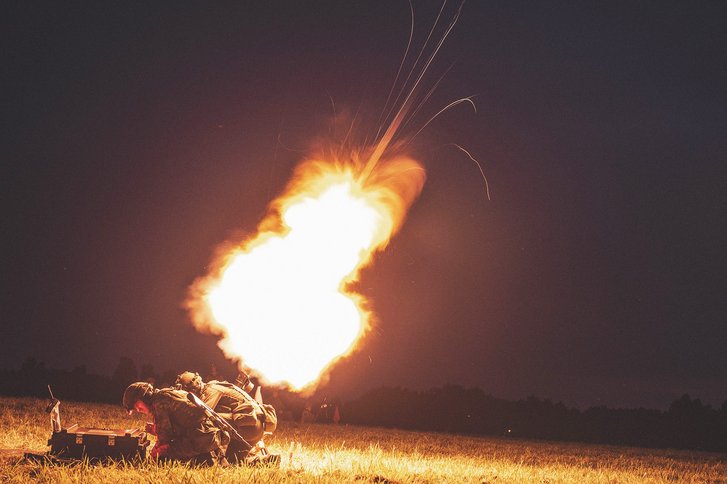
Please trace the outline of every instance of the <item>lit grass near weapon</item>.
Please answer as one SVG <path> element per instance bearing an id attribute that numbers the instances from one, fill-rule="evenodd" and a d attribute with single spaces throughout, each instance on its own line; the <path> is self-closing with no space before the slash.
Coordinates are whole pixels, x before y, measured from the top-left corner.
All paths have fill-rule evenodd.
<path id="1" fill-rule="evenodd" d="M 299 483 L 342 482 L 588 482 L 653 483 L 679 480 L 690 482 L 724 482 L 727 471 L 727 456 L 723 454 L 550 442 L 542 442 L 492 438 L 480 438 L 373 428 L 282 422 L 268 446 L 282 454 L 281 468 L 214 467 L 193 469 L 181 464 L 158 464 L 149 462 L 136 466 L 124 463 L 96 466 L 85 463 L 71 467 L 34 464 L 16 464 L 7 456 L 0 461 L 0 482 L 85 482 L 94 483 L 117 482 L 291 482 Z M 46 402 L 40 399 L 0 397 L 0 448 L 26 448 L 38 451 L 46 450 L 49 428 L 44 411 Z M 129 416 L 117 405 L 64 402 L 65 415 L 70 419 L 100 426 L 143 427 L 143 419 Z"/>

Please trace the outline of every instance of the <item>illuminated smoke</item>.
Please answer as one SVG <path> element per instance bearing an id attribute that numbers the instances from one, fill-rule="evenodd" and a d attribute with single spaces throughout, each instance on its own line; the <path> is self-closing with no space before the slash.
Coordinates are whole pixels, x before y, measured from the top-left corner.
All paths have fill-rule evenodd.
<path id="1" fill-rule="evenodd" d="M 287 384 L 296 389 L 313 388 L 339 358 L 350 353 L 370 327 L 371 316 L 365 296 L 353 292 L 351 284 L 357 280 L 360 270 L 371 262 L 373 253 L 383 248 L 401 225 L 409 207 L 419 194 L 425 180 L 425 171 L 414 159 L 388 157 L 399 131 L 412 119 L 433 92 L 439 81 L 422 97 L 421 82 L 461 14 L 462 0 L 437 37 L 436 30 L 443 17 L 444 2 L 407 76 L 403 70 L 410 51 L 414 29 L 413 6 L 409 41 L 382 113 L 383 118 L 373 144 L 363 156 L 355 151 L 344 156 L 322 156 L 301 162 L 281 196 L 270 203 L 268 215 L 248 240 L 229 242 L 220 248 L 209 273 L 191 286 L 186 304 L 196 329 L 220 336 L 219 345 L 228 357 L 239 360 L 244 368 L 252 371 L 269 384 Z M 474 105 L 470 96 L 450 103 L 425 122 L 402 146 L 410 142 L 440 114 L 462 103 Z M 486 183 L 481 166 L 465 149 L 457 146 L 477 164 Z"/>
<path id="2" fill-rule="evenodd" d="M 371 318 L 365 297 L 352 291 L 350 285 L 357 280 L 360 270 L 371 262 L 373 253 L 383 248 L 401 225 L 408 208 L 421 191 L 425 178 L 425 170 L 415 161 L 404 157 L 377 161 L 374 169 L 360 160 L 356 152 L 347 159 L 310 159 L 300 164 L 282 195 L 270 203 L 268 216 L 259 224 L 256 234 L 246 240 L 226 244 L 220 249 L 210 272 L 192 284 L 186 305 L 196 329 L 221 336 L 219 345 L 228 357 L 236 359 L 268 383 L 286 383 L 295 389 L 312 388 L 337 359 L 350 353 L 369 328 Z"/>

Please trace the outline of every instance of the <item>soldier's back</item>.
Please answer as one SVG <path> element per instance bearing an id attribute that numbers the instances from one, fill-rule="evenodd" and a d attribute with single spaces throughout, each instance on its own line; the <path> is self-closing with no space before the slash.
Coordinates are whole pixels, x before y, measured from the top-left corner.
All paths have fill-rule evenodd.
<path id="1" fill-rule="evenodd" d="M 175 434 L 180 432 L 184 433 L 187 429 L 196 427 L 204 417 L 204 413 L 187 399 L 187 392 L 182 390 L 170 389 L 167 388 L 156 391 L 152 397 L 152 405 L 154 406 L 155 414 L 164 414 L 171 421 Z"/>

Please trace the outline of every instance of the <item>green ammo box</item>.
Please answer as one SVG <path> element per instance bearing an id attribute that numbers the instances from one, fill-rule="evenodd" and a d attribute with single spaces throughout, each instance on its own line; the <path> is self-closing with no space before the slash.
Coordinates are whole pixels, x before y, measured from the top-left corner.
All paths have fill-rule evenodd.
<path id="1" fill-rule="evenodd" d="M 139 429 L 102 429 L 79 427 L 77 424 L 53 433 L 47 444 L 51 446 L 50 454 L 60 458 L 79 459 L 87 458 L 91 460 L 109 459 L 122 460 L 146 459 L 149 442 L 146 432 Z"/>

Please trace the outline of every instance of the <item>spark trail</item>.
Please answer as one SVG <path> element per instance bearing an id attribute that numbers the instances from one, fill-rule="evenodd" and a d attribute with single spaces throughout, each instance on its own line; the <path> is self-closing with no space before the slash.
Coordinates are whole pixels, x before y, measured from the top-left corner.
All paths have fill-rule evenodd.
<path id="1" fill-rule="evenodd" d="M 250 238 L 226 243 L 219 249 L 208 274 L 197 279 L 190 288 L 186 305 L 196 329 L 220 336 L 219 345 L 226 355 L 270 384 L 286 384 L 297 390 L 312 388 L 338 359 L 354 350 L 358 341 L 370 328 L 372 316 L 367 298 L 351 289 L 362 269 L 371 263 L 374 252 L 383 249 L 402 224 L 408 209 L 420 193 L 426 178 L 425 171 L 419 163 L 392 147 L 402 126 L 409 122 L 441 80 L 423 98 L 419 97 L 420 84 L 461 13 L 461 4 L 439 38 L 428 51 L 427 46 L 442 15 L 444 4 L 408 75 L 399 87 L 397 96 L 389 105 L 411 45 L 411 33 L 404 57 L 382 113 L 389 109 L 371 145 L 346 150 L 349 131 L 344 142 L 315 156 L 309 156 L 300 163 L 282 194 L 270 203 L 268 213 Z M 462 102 L 473 103 L 467 99 L 453 102 L 434 116 Z"/>

